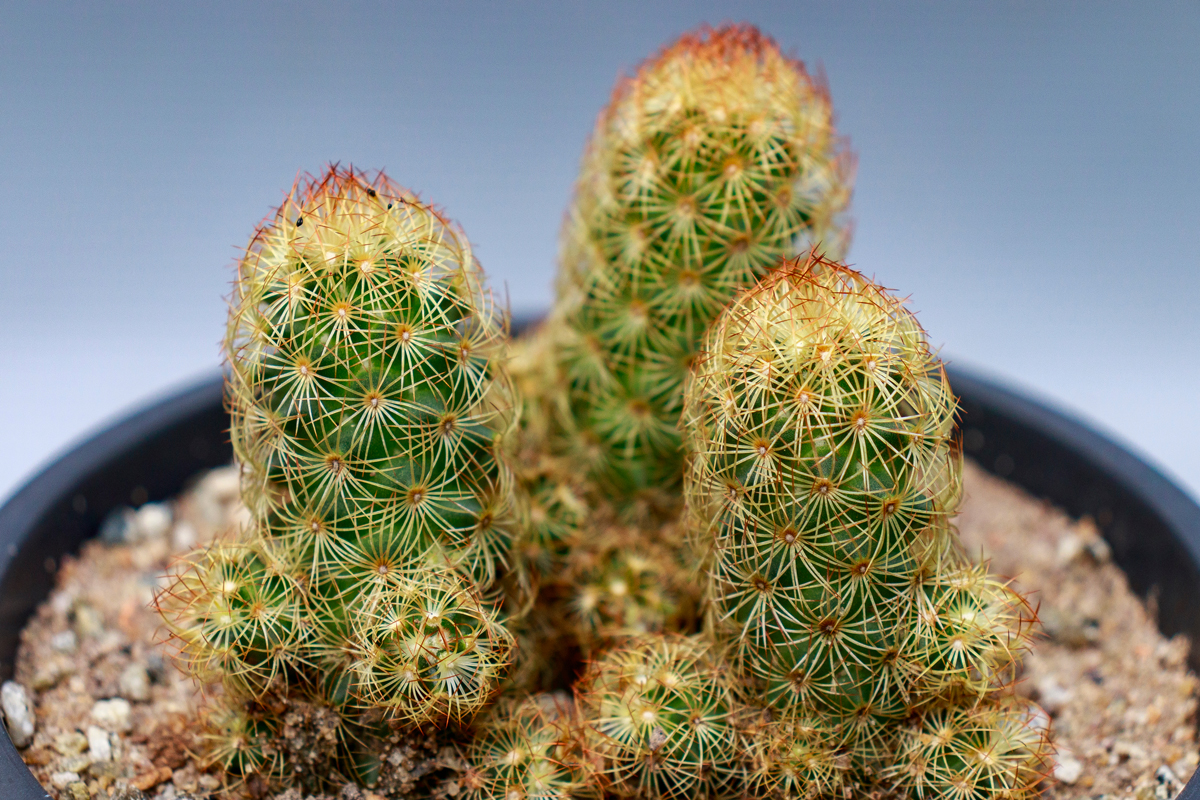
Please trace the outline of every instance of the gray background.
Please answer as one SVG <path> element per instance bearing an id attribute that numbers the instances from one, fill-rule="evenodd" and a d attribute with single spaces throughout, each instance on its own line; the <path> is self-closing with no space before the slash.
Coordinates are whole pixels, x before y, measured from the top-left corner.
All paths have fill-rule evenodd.
<path id="1" fill-rule="evenodd" d="M 1200 3 L 782 3 L 76 3 L 0 5 L 0 497 L 67 446 L 131 408 L 215 370 L 233 259 L 300 170 L 314 171 L 332 160 L 387 171 L 462 222 L 495 286 L 518 312 L 537 311 L 550 303 L 557 230 L 586 137 L 618 74 L 700 21 L 757 22 L 789 51 L 828 73 L 840 126 L 859 155 L 852 263 L 907 296 L 947 358 L 986 371 L 1076 413 L 1140 451 L 1200 495 L 1200 317 L 1194 309 L 1200 292 Z"/>

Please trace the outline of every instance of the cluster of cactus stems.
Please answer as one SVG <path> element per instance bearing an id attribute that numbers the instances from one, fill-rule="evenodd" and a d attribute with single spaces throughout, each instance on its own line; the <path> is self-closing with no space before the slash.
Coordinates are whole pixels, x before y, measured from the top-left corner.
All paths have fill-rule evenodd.
<path id="1" fill-rule="evenodd" d="M 187 668 L 207 686 L 209 754 L 236 780 L 310 786 L 374 780 L 389 731 L 447 729 L 468 765 L 460 786 L 470 800 L 842 798 L 863 794 L 912 798 L 1023 798 L 1035 795 L 1050 753 L 1045 714 L 1012 691 L 1019 656 L 1031 640 L 1034 614 L 1022 596 L 962 555 L 952 523 L 961 497 L 961 458 L 953 437 L 955 400 L 921 327 L 899 299 L 838 261 L 848 244 L 852 158 L 833 128 L 829 93 L 755 28 L 733 25 L 686 35 L 619 84 L 590 142 L 564 233 L 558 301 L 544 325 L 512 342 L 464 237 L 439 211 L 384 178 L 338 168 L 302 181 L 255 235 L 238 268 L 226 344 L 232 435 L 251 523 L 182 563 L 159 603 Z M 296 763 L 282 740 L 287 707 L 335 720 L 327 761 Z"/>

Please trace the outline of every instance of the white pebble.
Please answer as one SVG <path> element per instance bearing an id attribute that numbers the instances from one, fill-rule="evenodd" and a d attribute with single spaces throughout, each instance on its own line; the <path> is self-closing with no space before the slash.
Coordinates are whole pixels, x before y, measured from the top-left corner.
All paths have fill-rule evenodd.
<path id="1" fill-rule="evenodd" d="M 147 503 L 138 509 L 135 516 L 136 539 L 141 540 L 157 539 L 162 537 L 169 531 L 172 520 L 171 510 L 166 505 L 159 503 Z"/>
<path id="2" fill-rule="evenodd" d="M 35 728 L 35 718 L 31 711 L 28 694 L 22 685 L 13 681 L 6 681 L 0 688 L 0 701 L 10 738 L 16 748 L 24 748 L 31 743 Z"/>
<path id="3" fill-rule="evenodd" d="M 93 762 L 108 762 L 112 756 L 112 748 L 108 732 L 98 726 L 92 725 L 87 728 L 86 734 L 89 745 L 88 755 Z"/>
<path id="4" fill-rule="evenodd" d="M 1053 772 L 1054 778 L 1063 783 L 1070 785 L 1075 783 L 1082 775 L 1084 766 L 1081 762 L 1061 748 L 1056 757 L 1056 763 Z"/>
<path id="5" fill-rule="evenodd" d="M 1085 544 L 1081 538 L 1073 533 L 1069 533 L 1060 540 L 1057 550 L 1057 560 L 1060 565 L 1067 565 L 1074 561 L 1084 550 Z"/>
<path id="6" fill-rule="evenodd" d="M 51 783 L 56 787 L 60 789 L 65 789 L 69 784 L 77 782 L 81 779 L 78 774 L 74 772 L 57 772 L 50 776 Z"/>
<path id="7" fill-rule="evenodd" d="M 1050 714 L 1054 715 L 1061 711 L 1073 697 L 1073 690 L 1063 687 L 1050 677 L 1046 677 L 1036 684 L 1039 704 Z"/>
<path id="8" fill-rule="evenodd" d="M 132 708 L 129 702 L 121 697 L 96 702 L 91 711 L 91 717 L 99 725 L 111 731 L 124 732 L 130 730 L 132 726 L 131 714 Z"/>
<path id="9" fill-rule="evenodd" d="M 185 520 L 182 520 L 175 523 L 174 527 L 172 528 L 171 541 L 173 549 L 177 551 L 183 551 L 190 550 L 195 547 L 197 541 L 198 535 L 194 526 Z"/>
<path id="10" fill-rule="evenodd" d="M 77 636 L 73 630 L 66 630 L 53 635 L 50 640 L 50 645 L 53 650 L 64 653 L 72 653 L 77 647 Z"/>
<path id="11" fill-rule="evenodd" d="M 119 677 L 119 688 L 121 696 L 133 702 L 143 702 L 150 699 L 150 683 L 148 674 L 144 666 L 136 662 L 126 667 Z"/>
<path id="12" fill-rule="evenodd" d="M 201 513 L 208 525 L 219 526 L 225 524 L 226 508 L 238 498 L 240 490 L 240 469 L 234 465 L 209 472 L 196 487 L 194 498 Z"/>

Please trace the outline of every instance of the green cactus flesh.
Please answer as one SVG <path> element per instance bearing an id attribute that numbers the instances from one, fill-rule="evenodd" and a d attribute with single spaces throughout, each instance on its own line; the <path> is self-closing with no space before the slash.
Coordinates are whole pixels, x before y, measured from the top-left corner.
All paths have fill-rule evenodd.
<path id="1" fill-rule="evenodd" d="M 835 252 L 844 248 L 847 232 L 839 218 L 849 198 L 850 162 L 834 132 L 828 95 L 806 75 L 802 65 L 781 55 L 776 44 L 746 25 L 685 36 L 617 88 L 612 103 L 601 116 L 587 152 L 565 232 L 558 297 L 550 328 L 567 393 L 566 447 L 616 498 L 650 488 L 672 489 L 680 479 L 683 454 L 678 429 L 684 379 L 705 330 L 738 289 L 754 283 L 777 260 L 814 241 Z"/>

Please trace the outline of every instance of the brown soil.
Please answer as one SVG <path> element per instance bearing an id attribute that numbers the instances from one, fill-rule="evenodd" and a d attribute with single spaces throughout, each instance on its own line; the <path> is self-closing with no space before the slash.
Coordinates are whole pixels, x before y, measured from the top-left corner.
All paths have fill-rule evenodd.
<path id="1" fill-rule="evenodd" d="M 36 719 L 35 735 L 22 757 L 54 799 L 187 800 L 224 796 L 219 774 L 193 755 L 203 748 L 194 712 L 199 698 L 195 686 L 173 667 L 151 600 L 171 560 L 238 523 L 237 475 L 229 468 L 211 473 L 170 506 L 140 510 L 112 526 L 124 543 L 89 542 L 77 558 L 63 560 L 56 589 L 23 630 L 15 680 L 27 690 Z M 1178 636 L 1168 641 L 1157 632 L 1143 603 L 1132 594 L 1091 522 L 1076 522 L 968 463 L 965 478 L 967 499 L 958 523 L 967 550 L 991 558 L 994 572 L 1012 577 L 1040 608 L 1045 634 L 1025 659 L 1020 689 L 1036 698 L 1053 717 L 1052 735 L 1059 750 L 1055 776 L 1047 781 L 1047 800 L 1099 797 L 1171 800 L 1198 764 L 1195 721 L 1198 679 L 1186 669 L 1187 641 Z M 459 793 L 463 762 L 454 747 L 418 733 L 389 741 L 379 785 L 371 791 L 347 784 L 336 800 L 433 797 L 451 798 Z M 303 747 L 321 738 L 298 710 L 292 738 L 280 746 Z M 274 800 L 304 800 L 305 795 L 293 789 Z M 263 798 L 261 787 L 247 786 L 240 791 Z"/>

